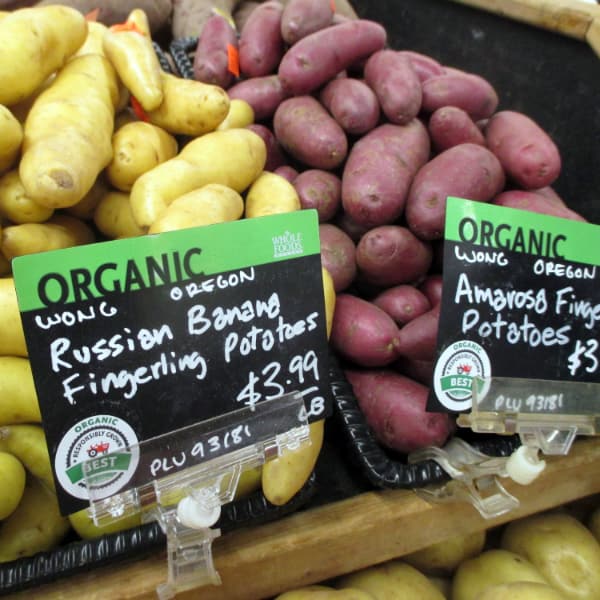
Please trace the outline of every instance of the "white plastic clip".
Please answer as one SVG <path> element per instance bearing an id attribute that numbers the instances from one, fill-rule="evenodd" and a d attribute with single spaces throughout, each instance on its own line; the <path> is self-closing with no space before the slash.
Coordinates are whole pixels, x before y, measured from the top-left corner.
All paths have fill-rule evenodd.
<path id="1" fill-rule="evenodd" d="M 182 525 L 192 529 L 203 529 L 213 526 L 219 519 L 221 512 L 221 508 L 220 504 L 213 506 L 207 505 L 199 501 L 191 496 L 187 496 L 180 501 L 177 507 L 177 516 Z"/>
<path id="2" fill-rule="evenodd" d="M 520 448 L 510 457 L 494 457 L 484 454 L 459 438 L 453 438 L 443 448 L 429 447 L 412 452 L 408 457 L 408 463 L 415 463 L 427 460 L 433 460 L 453 479 L 442 486 L 427 486 L 416 490 L 417 494 L 431 501 L 442 502 L 468 501 L 477 509 L 484 518 L 492 518 L 516 509 L 520 501 L 506 490 L 498 479 L 509 477 L 524 486 L 534 480 L 545 467 L 545 462 L 537 460 L 537 452 L 530 448 L 524 449 Z"/>

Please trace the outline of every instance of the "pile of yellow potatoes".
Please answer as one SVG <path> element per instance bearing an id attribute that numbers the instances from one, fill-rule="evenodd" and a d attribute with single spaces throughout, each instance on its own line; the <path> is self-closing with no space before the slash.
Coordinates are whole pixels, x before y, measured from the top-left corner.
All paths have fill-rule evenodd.
<path id="1" fill-rule="evenodd" d="M 149 234 L 301 209 L 297 192 L 285 178 L 264 170 L 268 153 L 263 139 L 246 127 L 255 120 L 251 106 L 240 100 L 230 100 L 225 90 L 215 85 L 183 79 L 162 70 L 153 46 L 146 13 L 136 8 L 123 23 L 109 28 L 66 6 L 48 5 L 0 13 L 0 167 L 0 562 L 8 562 L 56 547 L 73 527 L 85 539 L 114 529 L 95 527 L 85 510 L 67 517 L 60 514 L 56 500 L 54 482 L 12 276 L 11 262 L 15 257 L 101 241 Z M 311 424 L 311 444 L 284 455 L 247 474 L 241 486 L 245 492 L 260 488 L 271 503 L 284 505 L 299 491 L 311 474 L 322 445 L 323 421 Z M 336 298 L 329 273 L 322 272 L 329 328 Z M 139 521 L 131 520 L 117 525 L 124 528 Z"/>

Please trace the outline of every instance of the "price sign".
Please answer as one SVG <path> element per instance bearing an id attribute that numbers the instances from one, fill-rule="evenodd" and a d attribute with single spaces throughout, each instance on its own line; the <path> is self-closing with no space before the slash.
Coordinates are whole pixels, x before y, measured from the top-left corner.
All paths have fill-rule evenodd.
<path id="1" fill-rule="evenodd" d="M 473 378 L 512 378 L 573 382 L 600 382 L 600 227 L 591 224 L 455 198 L 448 198 L 444 253 L 444 281 L 433 389 L 429 404 L 430 409 L 460 412 L 470 410 L 472 403 L 471 386 Z M 563 396 L 550 394 L 542 399 L 532 396 L 524 410 L 559 414 L 566 401 Z"/>
<path id="2" fill-rule="evenodd" d="M 141 458 L 126 449 L 149 439 L 205 420 L 297 391 L 303 398 L 310 422 L 327 416 L 331 408 L 327 363 L 328 352 L 317 218 L 315 210 L 297 212 L 96 244 L 21 257 L 12 263 L 18 298 L 61 507 L 65 514 L 87 506 L 87 493 L 80 464 L 92 458 L 111 457 L 112 464 L 106 465 L 108 490 L 118 492 L 134 475 Z M 251 444 L 252 428 L 234 428 L 229 438 L 218 443 Z M 198 452 L 210 458 L 212 445 L 206 441 Z"/>

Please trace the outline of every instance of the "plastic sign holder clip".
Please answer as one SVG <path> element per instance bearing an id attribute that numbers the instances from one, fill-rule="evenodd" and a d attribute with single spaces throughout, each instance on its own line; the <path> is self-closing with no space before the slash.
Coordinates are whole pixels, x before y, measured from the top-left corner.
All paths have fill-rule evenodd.
<path id="1" fill-rule="evenodd" d="M 519 507 L 519 500 L 509 493 L 499 481 L 499 477 L 509 477 L 506 457 L 495 457 L 484 454 L 459 438 L 453 438 L 443 448 L 429 447 L 417 450 L 409 454 L 407 459 L 410 464 L 432 459 L 451 477 L 450 481 L 442 485 L 431 485 L 416 489 L 416 493 L 424 499 L 433 502 L 468 502 L 474 506 L 484 518 L 492 518 L 507 513 Z"/>
<path id="2" fill-rule="evenodd" d="M 212 527 L 219 521 L 222 505 L 233 500 L 240 476 L 244 470 L 255 468 L 278 456 L 286 449 L 294 449 L 305 443 L 310 443 L 307 415 L 301 394 L 291 393 L 177 430 L 103 456 L 100 464 L 106 465 L 126 453 L 140 461 L 134 474 L 117 494 L 107 495 L 105 484 L 111 473 L 104 468 L 98 469 L 98 459 L 85 461 L 82 466 L 90 501 L 88 511 L 95 524 L 101 526 L 138 514 L 143 522 L 158 521 L 167 539 L 168 578 L 157 589 L 159 600 L 167 600 L 179 592 L 211 584 L 218 585 L 222 582 L 212 560 L 212 541 L 220 535 L 220 530 Z"/>
<path id="3" fill-rule="evenodd" d="M 460 415 L 457 422 L 460 426 L 469 427 L 475 432 L 501 434 L 518 434 L 523 445 L 533 449 L 538 449 L 548 455 L 567 455 L 577 435 L 600 435 L 600 383 L 551 380 L 534 380 L 523 378 L 493 377 L 488 378 L 474 378 L 472 385 L 473 402 L 471 412 Z"/>

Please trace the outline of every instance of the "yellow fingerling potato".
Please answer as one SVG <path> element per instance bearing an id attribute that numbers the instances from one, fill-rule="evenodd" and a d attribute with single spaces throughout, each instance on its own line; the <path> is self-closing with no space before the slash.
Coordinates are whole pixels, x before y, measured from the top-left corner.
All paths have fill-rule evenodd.
<path id="1" fill-rule="evenodd" d="M 98 21 L 88 21 L 88 31 L 87 36 L 83 44 L 73 56 L 76 57 L 88 54 L 99 54 L 104 56 L 103 42 L 104 36 L 108 29 L 106 25 Z"/>
<path id="2" fill-rule="evenodd" d="M 532 563 L 547 580 L 550 585 L 560 592 L 565 598 L 580 600 L 595 600 L 600 598 L 600 545 L 590 530 L 580 521 L 571 514 L 559 512 L 549 512 L 529 516 L 510 522 L 503 531 L 500 544 L 503 549 L 517 554 Z"/>
<path id="3" fill-rule="evenodd" d="M 301 206 L 300 199 L 293 185 L 286 179 L 280 175 L 265 170 L 253 183 L 247 193 L 245 207 L 245 217 L 250 218 L 274 214 L 290 212 L 300 210 Z"/>
<path id="4" fill-rule="evenodd" d="M 310 433 L 309 438 L 311 443 L 304 443 L 294 450 L 285 449 L 280 456 L 265 463 L 263 467 L 262 478 L 262 488 L 265 498 L 274 505 L 283 505 L 293 498 L 296 493 L 301 489 L 309 478 L 314 468 L 322 447 L 324 434 L 324 420 L 318 420 L 309 425 Z"/>
<path id="5" fill-rule="evenodd" d="M 134 184 L 131 191 L 131 202 L 135 221 L 141 226 L 150 226 L 163 215 L 168 205 L 176 198 L 210 183 L 218 183 L 231 188 L 240 193 L 250 186 L 263 170 L 266 160 L 266 146 L 261 137 L 246 128 L 236 128 L 208 133 L 193 140 L 184 147 L 177 156 L 161 164 L 139 177 Z"/>
<path id="6" fill-rule="evenodd" d="M 18 120 L 9 109 L 0 104 L 0 174 L 11 168 L 17 161 L 21 147 L 23 136 L 22 126 Z"/>
<path id="7" fill-rule="evenodd" d="M 164 100 L 162 73 L 159 61 L 153 46 L 148 23 L 145 13 L 138 9 L 133 17 L 129 16 L 124 24 L 111 27 L 106 32 L 103 39 L 103 50 L 113 65 L 125 86 L 140 104 L 145 111 L 152 111 L 159 107 Z"/>
<path id="8" fill-rule="evenodd" d="M 146 112 L 150 122 L 161 127 L 170 133 L 196 137 L 214 131 L 220 123 L 224 121 L 229 112 L 230 100 L 225 90 L 218 86 L 190 79 L 184 79 L 167 73 L 161 72 L 164 96 L 163 101 L 157 109 Z"/>
<path id="9" fill-rule="evenodd" d="M 163 216 L 156 220 L 149 229 L 149 233 L 157 233 L 236 220 L 242 217 L 244 210 L 244 203 L 240 194 L 231 188 L 220 184 L 209 184 L 175 199 L 168 207 Z"/>
<path id="10" fill-rule="evenodd" d="M 34 424 L 17 424 L 0 427 L 0 450 L 14 455 L 25 466 L 26 470 L 42 482 L 48 490 L 54 490 L 54 479 L 44 431 L 40 425 Z"/>
<path id="11" fill-rule="evenodd" d="M 486 540 L 486 530 L 481 530 L 451 537 L 404 556 L 403 560 L 427 575 L 450 576 L 461 563 L 480 554 L 483 550 Z"/>
<path id="12" fill-rule="evenodd" d="M 19 175 L 18 169 L 14 169 L 4 174 L 0 179 L 0 215 L 7 218 L 14 224 L 33 223 L 40 223 L 48 220 L 54 214 L 54 209 L 43 206 L 28 197 Z"/>
<path id="13" fill-rule="evenodd" d="M 92 220 L 97 206 L 100 201 L 109 191 L 109 184 L 104 174 L 102 172 L 98 177 L 89 191 L 81 200 L 72 206 L 63 209 L 65 213 L 83 220 L 88 221 Z"/>
<path id="14" fill-rule="evenodd" d="M 403 599 L 436 600 L 445 600 L 442 592 L 417 569 L 400 560 L 396 559 L 377 565 L 365 568 L 340 578 L 336 583 L 336 587 L 341 589 L 348 588 L 359 589 L 375 598 Z"/>
<path id="15" fill-rule="evenodd" d="M 73 8 L 57 5 L 21 9 L 13 12 L 0 21 L 0 38 L 2 42 L 2 51 L 0 55 L 0 103 L 10 106 L 28 97 L 53 73 L 62 67 L 70 56 L 74 54 L 85 41 L 89 25 L 81 12 Z"/>
<path id="16" fill-rule="evenodd" d="M 14 281 L 13 277 L 4 277 L 0 279 L 0 355 L 8 355 L 24 357 L 28 356 L 24 333 L 16 293 Z"/>
<path id="17" fill-rule="evenodd" d="M 16 257 L 28 254 L 72 247 L 93 242 L 95 238 L 94 232 L 86 223 L 79 219 L 65 214 L 55 215 L 44 223 L 27 223 L 3 228 L 0 248 L 5 257 L 10 260 Z"/>
<path id="18" fill-rule="evenodd" d="M 230 105 L 228 113 L 225 119 L 215 129 L 220 130 L 247 126 L 254 123 L 255 115 L 252 106 L 247 102 L 241 99 L 234 98 L 230 100 Z"/>
<path id="19" fill-rule="evenodd" d="M 20 461 L 11 454 L 0 451 L 0 521 L 6 519 L 17 507 L 22 498 L 25 487 L 26 475 L 25 469 Z"/>
<path id="20" fill-rule="evenodd" d="M 41 417 L 39 405 L 30 363 L 27 358 L 14 356 L 0 356 L 0 426 L 24 423 L 41 423 Z"/>
<path id="21" fill-rule="evenodd" d="M 326 326 L 327 338 L 329 339 L 332 327 L 336 301 L 336 293 L 332 276 L 326 268 L 322 267 L 322 272 L 325 306 Z"/>
<path id="22" fill-rule="evenodd" d="M 148 18 L 146 14 L 142 9 L 137 8 L 132 10 L 129 14 L 127 18 L 127 23 L 132 24 L 140 31 L 144 33 L 146 36 L 150 36 L 151 31 Z"/>
<path id="23" fill-rule="evenodd" d="M 125 192 L 115 191 L 109 191 L 102 197 L 95 210 L 93 218 L 95 224 L 99 231 L 109 238 L 114 239 L 126 238 L 140 236 L 146 233 L 146 228 L 139 227 L 133 217 L 131 207 L 129 194 Z"/>
<path id="24" fill-rule="evenodd" d="M 130 191 L 134 183 L 139 176 L 160 164 L 176 156 L 178 151 L 178 147 L 176 139 L 162 128 L 147 122 L 138 121 L 125 124 L 115 132 L 112 139 L 113 151 L 113 157 L 106 169 L 107 176 L 112 185 L 122 191 Z"/>
<path id="25" fill-rule="evenodd" d="M 106 58 L 95 54 L 89 54 L 71 60 L 63 67 L 49 87 L 40 94 L 31 108 L 25 122 L 23 148 L 19 169 L 21 179 L 29 197 L 39 203 L 52 208 L 62 208 L 74 205 L 88 193 L 100 173 L 112 158 L 112 142 L 115 108 L 119 100 L 119 85 L 114 69 Z"/>
<path id="26" fill-rule="evenodd" d="M 26 483 L 23 496 L 17 508 L 0 526 L 0 563 L 12 561 L 52 549 L 58 545 L 69 531 L 70 527 L 68 519 L 60 515 L 56 495 L 34 477 L 28 477 Z"/>

